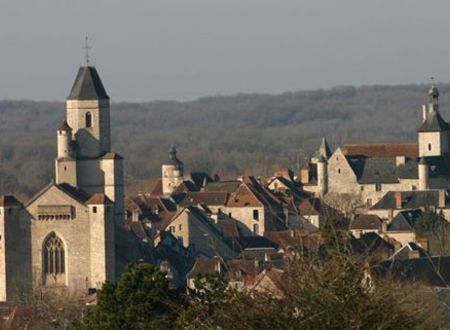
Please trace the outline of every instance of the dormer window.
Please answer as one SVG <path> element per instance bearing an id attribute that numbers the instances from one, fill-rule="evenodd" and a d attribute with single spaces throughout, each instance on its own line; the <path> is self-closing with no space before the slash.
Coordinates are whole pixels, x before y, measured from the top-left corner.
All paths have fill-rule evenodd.
<path id="1" fill-rule="evenodd" d="M 85 127 L 88 128 L 92 127 L 92 114 L 89 112 L 88 111 L 85 115 Z"/>

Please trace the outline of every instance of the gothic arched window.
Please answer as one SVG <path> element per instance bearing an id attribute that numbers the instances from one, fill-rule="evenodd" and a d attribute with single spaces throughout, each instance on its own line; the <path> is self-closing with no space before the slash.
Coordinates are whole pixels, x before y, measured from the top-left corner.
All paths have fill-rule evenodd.
<path id="1" fill-rule="evenodd" d="M 65 273 L 65 256 L 64 245 L 62 241 L 55 233 L 51 233 L 47 238 L 44 243 L 43 250 L 43 271 L 45 275 L 60 275 Z"/>
<path id="2" fill-rule="evenodd" d="M 85 125 L 87 128 L 92 127 L 92 114 L 89 112 L 88 111 L 85 115 Z"/>

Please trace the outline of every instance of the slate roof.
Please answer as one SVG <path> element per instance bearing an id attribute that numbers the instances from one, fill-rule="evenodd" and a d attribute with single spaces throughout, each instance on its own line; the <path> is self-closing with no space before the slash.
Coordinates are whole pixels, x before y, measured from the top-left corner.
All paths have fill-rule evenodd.
<path id="1" fill-rule="evenodd" d="M 8 195 L 4 196 L 0 195 L 0 207 L 17 206 L 21 205 L 21 203 L 13 196 Z"/>
<path id="2" fill-rule="evenodd" d="M 70 126 L 68 124 L 66 120 L 65 120 L 58 126 L 57 130 L 60 131 L 70 131 L 72 130 Z"/>
<path id="3" fill-rule="evenodd" d="M 325 158 L 325 159 L 329 159 L 332 154 L 331 150 L 325 137 L 323 137 L 322 140 L 321 145 L 319 149 L 319 154 Z"/>
<path id="4" fill-rule="evenodd" d="M 409 211 L 403 211 L 398 213 L 391 221 L 388 225 L 387 227 L 387 231 L 405 231 L 409 232 L 414 231 L 414 226 L 416 222 L 418 219 L 422 214 L 421 210 L 411 210 Z"/>
<path id="5" fill-rule="evenodd" d="M 239 241 L 242 248 L 245 249 L 274 249 L 278 248 L 278 244 L 267 238 L 262 236 L 247 236 L 243 237 L 240 237 Z"/>
<path id="6" fill-rule="evenodd" d="M 204 204 L 209 205 L 225 205 L 227 201 L 228 193 L 220 191 L 214 191 L 212 192 L 188 192 L 183 200 L 179 204 L 183 206 Z"/>
<path id="7" fill-rule="evenodd" d="M 347 159 L 354 172 L 357 177 L 359 183 L 367 184 L 374 183 L 398 183 L 397 166 L 394 158 L 376 158 L 354 157 L 348 157 Z"/>
<path id="8" fill-rule="evenodd" d="M 416 209 L 424 207 L 435 206 L 439 204 L 439 190 L 432 190 L 420 191 L 402 191 L 402 205 L 401 209 Z M 397 209 L 395 191 L 388 191 L 376 204 L 371 207 L 372 210 L 384 210 Z M 448 201 L 446 200 L 446 206 Z M 445 198 L 448 199 L 448 196 Z"/>
<path id="9" fill-rule="evenodd" d="M 384 253 L 390 255 L 395 251 L 394 245 L 388 242 L 382 238 L 377 234 L 373 232 L 362 234 L 359 239 L 354 238 L 350 238 L 350 245 L 351 249 L 354 253 L 361 254 L 369 254 L 369 255 L 373 254 Z"/>
<path id="10" fill-rule="evenodd" d="M 72 88 L 67 100 L 101 100 L 105 99 L 108 100 L 109 98 L 99 76 L 95 67 L 91 66 L 81 66 L 79 70 Z"/>
<path id="11" fill-rule="evenodd" d="M 350 144 L 344 145 L 341 149 L 345 156 L 361 156 L 373 158 L 392 158 L 398 156 L 403 156 L 413 158 L 418 158 L 418 143 L 400 143 L 398 144 Z"/>
<path id="12" fill-rule="evenodd" d="M 213 181 L 213 180 L 207 173 L 203 172 L 191 172 L 190 174 L 190 178 L 197 187 L 199 189 L 209 183 Z"/>
<path id="13" fill-rule="evenodd" d="M 381 264 L 385 271 L 397 277 L 402 280 L 414 282 L 418 281 L 430 286 L 441 287 L 448 287 L 450 280 L 450 256 L 436 257 L 431 257 L 427 256 L 427 257 L 416 258 L 403 260 L 399 259 L 390 260 L 386 261 Z"/>
<path id="14" fill-rule="evenodd" d="M 382 221 L 379 217 L 375 215 L 364 214 L 362 215 L 357 215 L 350 225 L 350 229 L 353 230 L 381 230 L 382 228 Z"/>
<path id="15" fill-rule="evenodd" d="M 441 116 L 438 110 L 432 110 L 428 112 L 427 118 L 421 125 L 418 130 L 418 132 L 436 132 L 450 130 L 450 126 Z"/>
<path id="16" fill-rule="evenodd" d="M 204 191 L 208 192 L 213 191 L 224 191 L 230 193 L 235 192 L 241 184 L 241 182 L 239 181 L 220 181 L 218 182 L 211 182 L 206 185 L 204 189 Z"/>

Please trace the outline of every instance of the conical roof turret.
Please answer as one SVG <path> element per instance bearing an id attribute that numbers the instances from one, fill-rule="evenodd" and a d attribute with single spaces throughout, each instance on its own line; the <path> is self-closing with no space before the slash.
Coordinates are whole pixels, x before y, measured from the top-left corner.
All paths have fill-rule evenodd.
<path id="1" fill-rule="evenodd" d="M 332 155 L 331 150 L 325 137 L 323 137 L 322 140 L 319 150 L 319 155 L 324 157 L 325 159 L 329 159 L 331 156 Z"/>
<path id="2" fill-rule="evenodd" d="M 110 99 L 104 87 L 96 69 L 95 66 L 85 65 L 80 67 L 76 78 L 70 93 L 67 99 L 70 100 L 97 100 Z"/>

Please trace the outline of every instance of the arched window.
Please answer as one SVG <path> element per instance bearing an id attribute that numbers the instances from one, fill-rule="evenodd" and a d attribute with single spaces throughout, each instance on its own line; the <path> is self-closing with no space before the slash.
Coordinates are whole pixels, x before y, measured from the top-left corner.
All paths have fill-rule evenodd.
<path id="1" fill-rule="evenodd" d="M 55 276 L 60 275 L 65 273 L 65 256 L 64 245 L 62 241 L 55 233 L 51 233 L 47 238 L 44 243 L 43 248 L 43 271 L 45 275 Z"/>
<path id="2" fill-rule="evenodd" d="M 87 128 L 92 127 L 92 114 L 89 112 L 88 111 L 85 115 L 85 125 Z"/>

